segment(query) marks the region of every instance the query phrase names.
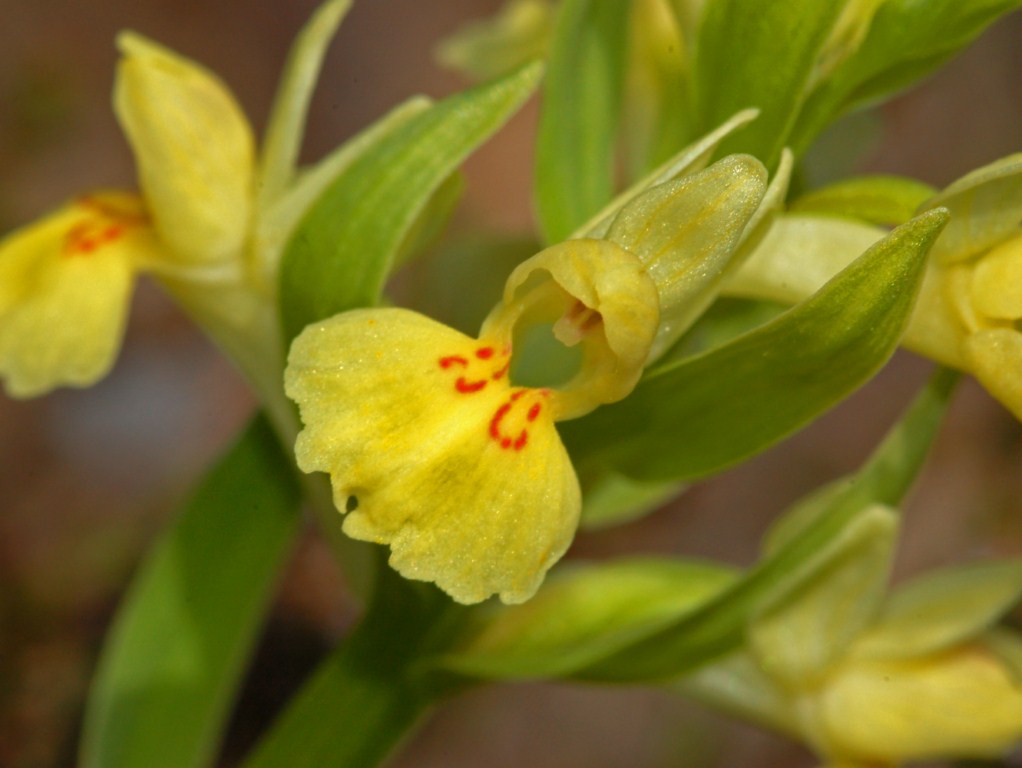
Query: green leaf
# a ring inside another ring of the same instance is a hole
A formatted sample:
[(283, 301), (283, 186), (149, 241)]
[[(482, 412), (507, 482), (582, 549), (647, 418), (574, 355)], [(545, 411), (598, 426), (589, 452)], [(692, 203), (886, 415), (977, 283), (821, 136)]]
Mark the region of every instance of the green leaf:
[(990, 627), (1016, 604), (1022, 596), (1022, 560), (980, 563), (942, 570), (919, 578), (898, 589), (887, 602), (884, 612), (868, 633), (856, 646), (856, 657), (873, 658), (904, 658), (934, 653), (978, 635)]
[(646, 483), (635, 481), (612, 472), (608, 472), (586, 487), (583, 494), (583, 505), (580, 524), (583, 529), (595, 530), (625, 523), (639, 518), (653, 511), (681, 492), (685, 486), (678, 482)]
[(495, 82), (457, 94), (408, 119), (358, 156), (330, 185), (305, 216), (287, 245), (281, 266), (280, 285), (281, 308), (286, 339), (292, 339), (307, 324), (348, 309), (376, 303), (396, 255), (409, 232), (435, 192), (467, 156), (503, 124), (532, 92), (540, 74), (539, 65), (531, 65)]
[(621, 101), (629, 3), (601, 0), (563, 0), (559, 8), (550, 48), (536, 148), (535, 202), (541, 228), (547, 243), (560, 242), (609, 201), (614, 193), (614, 147)]
[(723, 143), (718, 156), (738, 152), (747, 152), (761, 159), (769, 169), (774, 167), (787, 140), (814, 72), (814, 66), (844, 4), (841, 0), (717, 0), (705, 6), (694, 62), (695, 101), (700, 130), (706, 130), (743, 108), (755, 107), (761, 110), (760, 118), (751, 126)]
[(723, 566), (678, 560), (635, 559), (584, 565), (573, 564), (555, 572), (534, 599), (519, 606), (494, 608), (477, 619), (476, 626), (457, 649), (438, 658), (438, 665), (465, 675), (488, 678), (530, 678), (563, 675), (616, 651), (640, 634), (687, 613), (734, 581), (735, 571)]
[(312, 676), (243, 765), (247, 768), (370, 768), (379, 764), (420, 718), (436, 693), (418, 685), (410, 670), (417, 661), (434, 650), (433, 644), (444, 642), (464, 610), (434, 588), (406, 582), (380, 560), (374, 596), (364, 618)]
[(788, 208), (795, 213), (810, 213), (843, 216), (882, 226), (896, 226), (908, 221), (928, 198), (932, 197), (936, 191), (928, 185), (909, 178), (894, 176), (867, 176), (847, 179), (826, 187), (808, 193), (794, 200)]
[(749, 620), (779, 589), (792, 588), (791, 574), (805, 573), (805, 568), (872, 504), (898, 505), (921, 467), (959, 375), (954, 372), (941, 369), (851, 482), (817, 499), (827, 499), (810, 514), (800, 514), (797, 525), (791, 524), (784, 539), (774, 538), (775, 549), (732, 586), (688, 615), (574, 674), (582, 679), (625, 681), (663, 680), (680, 676), (742, 647)]
[(723, 346), (696, 357), (652, 369), (628, 398), (564, 425), (560, 432), (574, 460), (584, 467), (590, 464), (611, 468), (631, 477), (648, 481), (691, 479), (709, 474), (762, 450), (809, 422), (863, 384), (892, 354), (905, 327), (924, 268), (926, 253), (946, 221), (946, 214), (933, 211), (901, 226), (835, 277), (813, 296), (765, 325)]
[(691, 103), (691, 52), (678, 16), (669, 3), (641, 2), (631, 3), (628, 71), (622, 113), (621, 144), (629, 179), (635, 179), (671, 157), (695, 135), (692, 124), (694, 115)]
[(658, 365), (666, 365), (721, 346), (746, 333), (774, 319), (789, 307), (777, 303), (725, 297), (717, 299), (697, 321), (665, 355), (657, 361)]
[(200, 484), (175, 525), (160, 540), (137, 574), (107, 639), (86, 708), (81, 763), (86, 768), (185, 768), (211, 764), (242, 671), (257, 635), (266, 606), (298, 527), (299, 492), (289, 458), (283, 453), (266, 419), (256, 419)]
[(925, 76), (972, 41), (997, 18), (1022, 4), (1020, 0), (886, 0), (877, 11), (867, 34), (858, 49), (836, 68), (807, 101), (792, 134), (790, 144), (800, 154), (828, 123), (848, 109), (885, 98)]
[(308, 108), (327, 48), (341, 22), (350, 9), (352, 0), (327, 0), (317, 10), (296, 38), (284, 69), (268, 122), (259, 165), (259, 175), (256, 187), (260, 210), (265, 210), (285, 189), (293, 178), (303, 137)]

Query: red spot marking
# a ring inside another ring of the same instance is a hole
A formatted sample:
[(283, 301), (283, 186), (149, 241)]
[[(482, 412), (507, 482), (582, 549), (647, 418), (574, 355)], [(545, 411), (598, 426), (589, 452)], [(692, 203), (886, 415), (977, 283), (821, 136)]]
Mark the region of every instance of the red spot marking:
[(439, 359), (440, 368), (447, 369), (456, 364), (462, 366), (467, 366), (468, 362), (466, 358), (459, 356), (450, 356), (446, 357), (443, 357)]
[[(528, 433), (526, 429), (522, 429), (517, 437), (513, 438), (501, 432), (501, 424), (503, 420), (513, 407), (514, 403), (526, 394), (530, 390), (522, 389), (511, 394), (508, 400), (497, 409), (489, 425), (489, 435), (504, 449), (512, 449), (519, 452), (528, 442)], [(530, 421), (535, 419), (541, 409), (540, 404), (534, 404), (530, 409), (526, 417)]]
[(489, 433), (494, 440), (500, 440), (501, 437), (499, 429), (500, 422), (510, 409), (512, 404), (509, 402), (500, 406), (491, 420), (489, 427)]
[(493, 355), (495, 350), (491, 347), (484, 347), (477, 350), (475, 354), (477, 358), (484, 360), (491, 358)]
[(481, 380), (469, 382), (463, 377), (459, 377), (456, 382), (455, 387), (458, 392), (465, 393), (472, 393), (480, 391), (486, 386), (487, 382), (486, 380)]
[(505, 376), (508, 372), (510, 367), (510, 361), (501, 368), (492, 374), (491, 378), (495, 381), (499, 380)]
[(102, 246), (115, 241), (125, 234), (126, 228), (124, 224), (113, 223), (102, 226), (103, 222), (95, 220), (86, 220), (78, 223), (69, 229), (65, 237), (65, 255), (76, 255), (92, 253)]

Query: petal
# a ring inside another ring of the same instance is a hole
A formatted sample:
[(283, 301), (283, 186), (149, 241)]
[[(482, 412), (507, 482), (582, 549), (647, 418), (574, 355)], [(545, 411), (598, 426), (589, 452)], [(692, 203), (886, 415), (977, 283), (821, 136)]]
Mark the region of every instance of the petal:
[(179, 260), (189, 265), (215, 263), (235, 256), (242, 246), (249, 218), (253, 168), (253, 140), (249, 124), (227, 88), (211, 73), (191, 61), (137, 35), (125, 32), (118, 39), (124, 56), (119, 65), (114, 99), (116, 113), (133, 149), (139, 169), (140, 182), (160, 236)]
[(16, 232), (0, 243), (0, 374), (6, 378), (8, 392), (17, 398), (38, 395), (62, 385), (87, 386), (100, 378), (111, 368), (122, 336), (135, 266), (154, 260), (158, 248), (136, 197), (113, 193), (102, 193), (82, 198), (38, 222)]
[(510, 387), (507, 376), (510, 348), (504, 337), (471, 338), (416, 313), (396, 308), (352, 311), (308, 327), (293, 343), (284, 380), (287, 394), (299, 404), (305, 428), (295, 445), (298, 462), (302, 470), (330, 472), (336, 506), (343, 511), (357, 502), (344, 521), (344, 531), (354, 538), (391, 545), (391, 565), (407, 578), (432, 581), (461, 603), (477, 603), (495, 593), (506, 603), (523, 602), (536, 591), (547, 569), (566, 551), (578, 522), (581, 498), (575, 473), (552, 422), (547, 391)]
[[(602, 404), (616, 401), (626, 396), (638, 381), (659, 323), (659, 304), (656, 286), (637, 257), (610, 241), (582, 239), (567, 241), (548, 248), (519, 265), (508, 278), (503, 301), (484, 323), (483, 335), (509, 335), (520, 318), (534, 306), (534, 297), (539, 296), (554, 308), (554, 315), (561, 318), (554, 326), (555, 335), (567, 346), (582, 342), (583, 358), (581, 368), (571, 381), (554, 392), (552, 398), (554, 418), (560, 420), (581, 416)], [(546, 272), (550, 281), (536, 285), (533, 276)]]
[(1022, 333), (1009, 327), (978, 331), (967, 338), (964, 346), (969, 369), (988, 391), (1011, 411), (1018, 419), (1022, 420)]
[(963, 261), (1015, 234), (1022, 220), (1022, 153), (1006, 157), (972, 172), (954, 182), (925, 205), (924, 210), (945, 206), (951, 213), (951, 219), (932, 249), (930, 257), (941, 263)]
[(876, 662), (852, 664), (836, 676), (821, 697), (821, 722), (836, 755), (884, 764), (929, 758), (994, 756), (1007, 750), (1022, 734), (1022, 691), (1005, 663), (979, 643), (956, 648), (944, 654), (907, 662)]
[(987, 318), (1009, 320), (1022, 319), (1022, 236), (1017, 236), (994, 248), (976, 263), (971, 286), (971, 300), (976, 312)]
[(903, 340), (905, 347), (946, 365), (961, 369), (969, 368), (962, 349), (968, 330), (976, 325), (968, 297), (969, 273), (967, 269), (959, 265), (944, 266), (930, 260)]

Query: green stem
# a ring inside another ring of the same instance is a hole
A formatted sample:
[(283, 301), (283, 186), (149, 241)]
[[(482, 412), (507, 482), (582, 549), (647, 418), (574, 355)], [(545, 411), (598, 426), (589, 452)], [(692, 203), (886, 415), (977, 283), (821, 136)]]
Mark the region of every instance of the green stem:
[(318, 768), (323, 765), (347, 768), (367, 768), (378, 765), (413, 727), (429, 706), (429, 699), (412, 690), (396, 676), (398, 670), (381, 668), (373, 659), (367, 633), (358, 630), (340, 646), (293, 702), (268, 738), (263, 741), (244, 768)]
[[(283, 389), (283, 346), (280, 339), (280, 323), (275, 308), (268, 298), (259, 295), (249, 283), (231, 282), (206, 285), (193, 283), (163, 275), (159, 281), (189, 316), (220, 348), (243, 375), (259, 399), (287, 455), (293, 457), (293, 447), (301, 426), (295, 406), (285, 397)], [(369, 546), (348, 538), (341, 530), (338, 512), (334, 506), (329, 482), (323, 474), (309, 475), (299, 472), (299, 478), (305, 498), (344, 574), (347, 585), (360, 599), (366, 599), (370, 588)]]
[(443, 644), (461, 612), (434, 588), (406, 583), (380, 562), (372, 602), (363, 620), (323, 663), (244, 764), (244, 768), (368, 768), (379, 765), (422, 718), (441, 691), (423, 686), (414, 670), (422, 655), (438, 643)]

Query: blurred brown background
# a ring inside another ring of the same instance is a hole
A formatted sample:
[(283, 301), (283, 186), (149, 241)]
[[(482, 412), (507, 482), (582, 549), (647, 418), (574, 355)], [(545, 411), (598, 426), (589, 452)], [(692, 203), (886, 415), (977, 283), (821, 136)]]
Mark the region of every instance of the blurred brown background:
[[(97, 387), (22, 403), (0, 397), (0, 766), (73, 766), (81, 704), (100, 640), (124, 585), (148, 542), (171, 517), (175, 503), (251, 412), (253, 401), (238, 377), (151, 284), (143, 281), (137, 292), (126, 343), (114, 373)], [(315, 6), (313, 0), (92, 0), (0, 0), (0, 231), (8, 231), (85, 188), (134, 185), (131, 159), (109, 108), (117, 29), (132, 27), (220, 72), (260, 129), (291, 37)], [(541, 685), (485, 688), (447, 704), (405, 747), (394, 763), (402, 768), (451, 766), (618, 767), (813, 765), (802, 749), (753, 729), (728, 723), (662, 692)], [(756, 541), (770, 519), (801, 493), (856, 466), (928, 374), (929, 365), (905, 353), (867, 388), (810, 429), (749, 464), (695, 488), (662, 513), (612, 532), (580, 536), (575, 552), (596, 558), (623, 552), (673, 552), (746, 564), (756, 557)], [(898, 571), (905, 573), (982, 555), (1019, 555), (1022, 544), (1022, 428), (971, 382), (963, 387), (930, 468), (910, 504)], [(938, 186), (979, 165), (1019, 149), (1022, 126), (1022, 16), (999, 24), (939, 75), (883, 110), (887, 135), (867, 156), (861, 169), (912, 174)], [(331, 50), (314, 105), (305, 156), (313, 160), (412, 93), (444, 96), (463, 84), (432, 63), (431, 46), (465, 21), (496, 11), (498, 0), (360, 0)], [(354, 610), (324, 549), (310, 532), (296, 552), (228, 738), (225, 765), (238, 758), (304, 674), (348, 625)], [(530, 150), (536, 107), (532, 104), (468, 164), (468, 193), (453, 224), (455, 231), (528, 231)]]

